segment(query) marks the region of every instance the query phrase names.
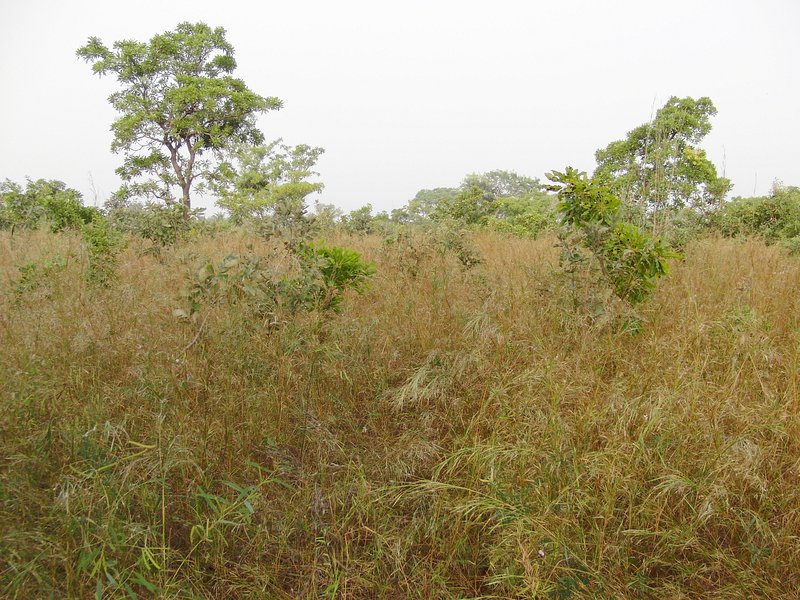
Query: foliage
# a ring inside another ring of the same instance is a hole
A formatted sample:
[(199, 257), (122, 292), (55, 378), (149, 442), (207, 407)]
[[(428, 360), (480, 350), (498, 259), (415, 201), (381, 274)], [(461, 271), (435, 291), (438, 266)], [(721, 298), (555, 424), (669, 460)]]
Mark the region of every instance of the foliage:
[(99, 211), (91, 207), (87, 207), (82, 204), (82, 195), (77, 191), (68, 187), (61, 181), (40, 179), (35, 181), (28, 179), (25, 188), (9, 180), (0, 183), (0, 228), (37, 228), (41, 222), (47, 222), (53, 233), (68, 228), (78, 228), (82, 225), (90, 222), (99, 215)]
[(165, 200), (172, 199), (171, 187), (180, 186), (185, 220), (189, 220), (193, 185), (208, 180), (220, 159), (229, 153), (232, 143), (258, 144), (264, 137), (255, 125), (258, 113), (280, 108), (281, 104), (277, 98), (264, 98), (250, 91), (242, 81), (231, 75), (236, 67), (233, 47), (227, 42), (224, 28), (212, 28), (205, 24), (183, 22), (173, 31), (154, 36), (148, 43), (126, 40), (116, 41), (110, 49), (95, 36), (76, 52), (79, 57), (92, 64), (93, 72), (100, 75), (114, 74), (122, 88), (110, 96), (109, 101), (120, 116), (112, 125), (114, 136), (112, 151), (125, 153), (124, 163), (116, 172), (128, 183), (121, 191), (121, 195), (144, 196)]
[(313, 169), (324, 149), (304, 145), (288, 146), (279, 139), (267, 145), (253, 147), (245, 145), (238, 146), (231, 159), (221, 164), (212, 187), (218, 196), (217, 204), (228, 212), (233, 222), (239, 224), (249, 221), (266, 221), (283, 207), (305, 205), (308, 195), (323, 190), (323, 183), (308, 181), (319, 174)]
[(88, 257), (88, 263), (86, 275), (88, 281), (93, 284), (101, 286), (109, 286), (116, 276), (118, 265), (118, 254), (123, 249), (124, 241), (119, 231), (115, 230), (110, 222), (104, 216), (96, 219), (82, 228), (82, 237), (87, 249)]
[(52, 294), (52, 285), (55, 275), (64, 271), (68, 266), (67, 260), (59, 255), (50, 258), (46, 258), (40, 261), (29, 261), (17, 267), (19, 275), (12, 288), (17, 301), (21, 301), (33, 292), (38, 290), (40, 298), (49, 299)]
[(316, 201), (314, 205), (314, 212), (313, 216), (314, 222), (317, 227), (323, 234), (333, 232), (337, 227), (344, 212), (333, 204), (323, 203)]
[(781, 247), (783, 247), (790, 255), (795, 256), (800, 256), (800, 235), (794, 237), (785, 239), (780, 242)]
[(759, 236), (769, 243), (800, 237), (800, 188), (776, 184), (767, 197), (736, 198), (724, 204), (711, 215), (711, 222), (725, 237), (745, 236)]
[(496, 199), (513, 197), (520, 198), (527, 198), (536, 194), (542, 190), (541, 182), (536, 178), (532, 178), (520, 175), (514, 172), (502, 170), (495, 170), (480, 174), (474, 173), (466, 176), (462, 182), (461, 189), (466, 190), (478, 186), (489, 198)]
[(376, 272), (375, 266), (371, 263), (364, 261), (359, 253), (353, 250), (336, 246), (330, 247), (318, 243), (307, 246), (304, 254), (305, 264), (312, 268), (318, 269), (322, 277), (322, 286), (316, 295), (315, 304), (323, 310), (334, 309), (339, 310), (344, 290), (351, 289), (359, 293), (364, 293), (369, 281)]
[(204, 209), (193, 209), (190, 213), (190, 221), (184, 220), (184, 208), (180, 203), (173, 201), (158, 203), (149, 201), (142, 203), (115, 194), (104, 204), (104, 210), (109, 223), (115, 230), (136, 236), (153, 244), (146, 251), (159, 256), (164, 248), (174, 245), (180, 240), (184, 238), (191, 228), (199, 226)]
[(625, 139), (613, 142), (596, 153), (598, 166), (594, 173), (595, 177), (609, 182), (612, 192), (626, 202), (641, 205), (652, 216), (660, 211), (688, 206), (704, 210), (719, 205), (731, 187), (729, 180), (718, 176), (715, 168), (698, 144), (711, 130), (710, 118), (717, 112), (711, 100), (705, 97), (699, 99), (671, 97), (650, 122), (639, 126), (629, 132)]
[(412, 279), (423, 277), (433, 268), (437, 260), (447, 256), (454, 257), (466, 271), (484, 262), (484, 257), (471, 238), (471, 232), (463, 228), (462, 224), (451, 220), (438, 222), (429, 227), (409, 226), (398, 226), (388, 231), (382, 242), (382, 254), (385, 260)]
[(239, 255), (230, 254), (217, 265), (206, 261), (195, 274), (189, 277), (190, 284), (186, 296), (189, 310), (177, 309), (175, 315), (196, 320), (202, 310), (222, 306), (244, 310), (248, 313), (244, 320), (273, 330), (299, 313), (317, 310), (324, 312), (340, 310), (344, 291), (351, 289), (362, 294), (375, 271), (374, 265), (365, 262), (357, 252), (339, 247), (328, 247), (321, 244), (303, 245), (298, 255), (295, 269), (282, 273), (274, 271), (268, 257), (262, 257), (252, 252)]
[(392, 212), (391, 221), (403, 224), (419, 224), (429, 220), (441, 222), (455, 221), (469, 227), (482, 227), (526, 237), (535, 237), (542, 231), (556, 223), (552, 200), (543, 190), (538, 179), (526, 177), (510, 171), (496, 170), (482, 174), (474, 173), (466, 176), (458, 188), (438, 188), (431, 190), (421, 190), (407, 206)]
[(389, 232), (400, 226), (400, 223), (392, 218), (387, 211), (381, 211), (372, 215), (373, 208), (371, 204), (367, 204), (341, 217), (339, 221), (345, 232), (351, 235), (362, 236), (375, 234), (387, 236)]
[(477, 226), (484, 225), (493, 211), (492, 203), (494, 198), (480, 187), (474, 185), (460, 191), (454, 198), (444, 201), (437, 205), (431, 217), (436, 221), (452, 219), (470, 226)]
[(341, 218), (341, 222), (347, 232), (353, 235), (368, 235), (376, 232), (374, 218), (372, 214), (373, 208), (371, 204), (367, 204), (352, 211)]
[(455, 188), (439, 187), (441, 188), (427, 189), (420, 190), (410, 202), (405, 207), (398, 209), (392, 210), (392, 219), (401, 224), (414, 224), (427, 221), (432, 218), (436, 210), (437, 206), (451, 202), (458, 195), (459, 190)]
[(654, 289), (656, 280), (669, 273), (667, 259), (678, 257), (659, 238), (648, 235), (632, 224), (618, 220), (619, 201), (606, 185), (568, 166), (564, 173), (554, 171), (547, 176), (554, 183), (548, 188), (557, 193), (562, 222), (567, 229), (561, 236), (563, 249), (562, 260), (570, 270), (586, 261), (579, 248), (587, 249), (594, 258), (603, 278), (612, 288), (618, 298), (631, 304), (638, 304), (646, 300)]
[(426, 266), (434, 252), (437, 244), (432, 235), (422, 232), (419, 228), (405, 225), (400, 225), (384, 238), (382, 244), (382, 254), (385, 260), (392, 264), (395, 268), (412, 279), (415, 279), (423, 273)]
[(495, 204), (495, 213), (487, 219), (486, 226), (490, 230), (508, 233), (521, 237), (537, 238), (543, 231), (554, 228), (557, 221), (557, 216), (553, 199), (545, 193), (538, 193), (527, 198), (511, 197), (506, 197), (498, 199)]
[[(164, 204), (149, 203), (145, 204), (139, 215), (136, 232), (139, 236), (153, 243), (153, 251), (158, 254), (163, 248), (176, 244), (188, 230), (189, 223), (185, 218), (186, 213), (185, 207), (176, 202), (168, 202)], [(196, 209), (189, 213), (190, 218), (197, 216)]]
[(614, 291), (619, 298), (634, 304), (640, 303), (647, 299), (654, 289), (656, 280), (669, 274), (667, 259), (679, 257), (657, 238), (652, 237), (631, 223), (617, 222), (608, 233), (600, 253), (604, 273), (614, 287)]
[(480, 252), (468, 239), (464, 230), (459, 228), (457, 224), (449, 223), (439, 224), (439, 227), (433, 233), (442, 249), (452, 253), (466, 270), (483, 263), (483, 258)]

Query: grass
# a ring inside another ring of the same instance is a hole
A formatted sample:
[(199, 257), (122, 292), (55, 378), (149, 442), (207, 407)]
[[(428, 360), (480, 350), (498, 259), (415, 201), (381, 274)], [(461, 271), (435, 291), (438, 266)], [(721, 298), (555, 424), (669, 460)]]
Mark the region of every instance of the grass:
[[(640, 314), (644, 329), (637, 335), (616, 331), (607, 320), (574, 314), (551, 269), (558, 257), (551, 238), (534, 241), (484, 234), (472, 239), (484, 261), (470, 269), (423, 237), (390, 247), (371, 237), (334, 239), (375, 262), (378, 270), (367, 293), (346, 295), (339, 314), (303, 312), (267, 328), (240, 304), (207, 308), (203, 328), (175, 317), (188, 277), (205, 257), (217, 261), (232, 252), (267, 251), (257, 240), (237, 231), (193, 240), (153, 257), (131, 246), (120, 255), (117, 281), (107, 288), (86, 284), (87, 257), (78, 235), (0, 232), (0, 596), (11, 598), (779, 598), (796, 596), (800, 563), (800, 297), (800, 261), (755, 241), (704, 240), (693, 242)], [(44, 265), (18, 285), (23, 264)]]

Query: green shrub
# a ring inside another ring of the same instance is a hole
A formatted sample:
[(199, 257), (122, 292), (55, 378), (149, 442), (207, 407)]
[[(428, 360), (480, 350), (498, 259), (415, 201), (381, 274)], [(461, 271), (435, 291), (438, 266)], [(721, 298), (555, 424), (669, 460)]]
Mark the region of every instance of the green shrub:
[(521, 237), (537, 238), (542, 232), (555, 226), (557, 220), (554, 203), (550, 196), (541, 194), (525, 198), (507, 197), (495, 200), (495, 213), (486, 220), (486, 227), (491, 230), (508, 233)]
[(341, 302), (343, 292), (347, 289), (352, 289), (359, 293), (363, 293), (370, 278), (375, 274), (375, 266), (363, 260), (360, 254), (356, 251), (340, 247), (328, 247), (322, 244), (312, 244), (307, 247), (305, 254), (305, 262), (307, 266), (318, 269), (322, 277), (322, 286), (316, 296), (320, 308), (338, 310)]
[(139, 203), (122, 196), (113, 196), (105, 205), (105, 212), (110, 225), (115, 229), (141, 238), (152, 243), (147, 252), (159, 255), (164, 248), (172, 246), (185, 237), (191, 228), (195, 227), (198, 219), (204, 209), (196, 209), (190, 212), (190, 220), (186, 221), (183, 217), (183, 206), (178, 202), (157, 203), (153, 202)]
[(776, 185), (768, 196), (744, 198), (738, 197), (720, 207), (711, 217), (711, 223), (725, 237), (747, 236), (757, 236), (770, 243), (800, 236), (800, 188)]
[(64, 271), (67, 267), (67, 260), (59, 255), (57, 255), (52, 258), (46, 258), (39, 262), (33, 261), (29, 261), (17, 267), (20, 274), (19, 278), (15, 282), (12, 288), (18, 302), (25, 296), (37, 290), (44, 292), (40, 295), (46, 299), (51, 297), (52, 291), (52, 286), (55, 275)]
[(255, 254), (229, 255), (217, 265), (206, 261), (195, 274), (189, 276), (189, 288), (186, 294), (188, 309), (176, 309), (174, 315), (197, 323), (201, 311), (206, 310), (206, 315), (200, 322), (197, 338), (211, 309), (218, 306), (244, 312), (233, 321), (246, 328), (262, 326), (273, 330), (299, 314), (318, 310), (323, 312), (340, 310), (344, 291), (350, 288), (362, 294), (375, 271), (375, 267), (362, 259), (360, 254), (352, 250), (315, 244), (305, 245), (296, 258), (296, 268), (284, 273), (277, 273), (273, 261)]
[(341, 218), (341, 222), (345, 230), (352, 235), (367, 235), (375, 233), (375, 225), (372, 213), (373, 208), (371, 204), (368, 204), (352, 211)]
[(80, 192), (66, 186), (62, 181), (40, 179), (35, 181), (28, 179), (25, 190), (21, 186), (8, 180), (0, 184), (0, 227), (9, 228), (36, 228), (43, 222), (47, 222), (54, 233), (67, 228), (78, 228), (98, 217), (101, 213), (97, 208), (83, 206)]
[(86, 247), (88, 256), (88, 263), (86, 277), (90, 283), (102, 286), (108, 286), (116, 276), (118, 264), (118, 255), (124, 244), (121, 234), (113, 228), (107, 219), (102, 217), (96, 219), (82, 228), (82, 237)]
[(637, 304), (646, 300), (655, 287), (656, 280), (668, 273), (667, 259), (679, 256), (671, 251), (659, 238), (651, 236), (632, 224), (619, 220), (620, 202), (605, 184), (568, 166), (564, 173), (554, 171), (547, 176), (555, 183), (548, 188), (557, 193), (563, 228), (559, 235), (562, 247), (562, 265), (568, 273), (573, 274), (589, 261), (583, 250), (590, 252), (604, 281), (608, 284), (619, 299), (630, 304)]

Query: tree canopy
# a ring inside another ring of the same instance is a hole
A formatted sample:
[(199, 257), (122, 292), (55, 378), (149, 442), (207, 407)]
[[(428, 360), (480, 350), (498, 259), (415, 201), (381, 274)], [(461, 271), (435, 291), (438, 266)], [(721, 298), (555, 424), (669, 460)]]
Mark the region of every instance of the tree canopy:
[(520, 175), (514, 172), (496, 169), (482, 174), (474, 173), (466, 176), (461, 185), (462, 191), (476, 186), (485, 192), (487, 198), (496, 199), (509, 197), (520, 198), (527, 198), (542, 190), (542, 185), (538, 179)]
[(641, 125), (630, 131), (625, 139), (613, 142), (595, 153), (598, 165), (594, 175), (609, 182), (613, 190), (622, 200), (640, 205), (648, 212), (687, 206), (704, 209), (719, 204), (731, 187), (730, 180), (718, 176), (715, 167), (698, 144), (711, 130), (710, 118), (717, 112), (713, 102), (705, 96), (699, 99), (671, 97), (650, 122)]
[(214, 166), (227, 154), (234, 143), (260, 144), (264, 138), (255, 123), (257, 114), (282, 107), (280, 100), (273, 97), (263, 97), (249, 90), (243, 81), (231, 75), (236, 67), (233, 47), (227, 42), (224, 28), (212, 28), (205, 24), (183, 22), (175, 30), (154, 36), (147, 44), (132, 40), (116, 41), (110, 49), (95, 36), (77, 51), (78, 56), (92, 64), (93, 71), (99, 75), (114, 74), (122, 88), (109, 97), (110, 104), (121, 114), (112, 125), (114, 136), (112, 151), (125, 154), (124, 162), (117, 172), (126, 183), (120, 194), (173, 200), (172, 188), (180, 187), (184, 216), (188, 218), (191, 207), (191, 192), (196, 181), (200, 185), (211, 176)]
[(283, 209), (295, 211), (305, 208), (306, 199), (309, 195), (322, 189), (324, 184), (310, 180), (319, 173), (313, 169), (324, 149), (303, 144), (291, 147), (279, 139), (266, 145), (258, 146), (242, 145), (233, 152), (231, 159), (222, 163), (212, 187), (219, 197), (217, 204), (229, 212), (234, 222), (263, 218)]

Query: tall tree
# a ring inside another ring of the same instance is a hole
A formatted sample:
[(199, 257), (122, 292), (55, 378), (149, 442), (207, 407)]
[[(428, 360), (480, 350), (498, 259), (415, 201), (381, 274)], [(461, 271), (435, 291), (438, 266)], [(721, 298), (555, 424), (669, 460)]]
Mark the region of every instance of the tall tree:
[(609, 181), (613, 191), (623, 200), (640, 205), (651, 215), (664, 209), (688, 206), (704, 209), (717, 205), (731, 188), (730, 180), (718, 176), (715, 167), (698, 144), (711, 130), (710, 118), (717, 112), (713, 102), (705, 96), (699, 99), (671, 97), (664, 107), (658, 110), (653, 120), (633, 129), (624, 140), (615, 141), (595, 153), (598, 164), (594, 176)]
[(173, 31), (154, 36), (147, 44), (132, 40), (116, 41), (110, 49), (95, 36), (77, 51), (78, 56), (91, 63), (93, 71), (98, 75), (114, 74), (122, 88), (110, 96), (109, 101), (121, 116), (111, 125), (114, 136), (112, 151), (124, 153), (125, 160), (117, 172), (129, 185), (122, 186), (121, 195), (144, 195), (169, 200), (173, 198), (171, 189), (177, 185), (181, 191), (184, 218), (188, 219), (191, 207), (191, 192), (211, 176), (213, 168), (230, 150), (233, 143), (260, 144), (264, 138), (254, 122), (259, 113), (282, 107), (279, 99), (262, 97), (249, 90), (243, 81), (231, 75), (236, 67), (233, 47), (226, 41), (224, 28), (212, 28), (205, 24), (184, 22)]

